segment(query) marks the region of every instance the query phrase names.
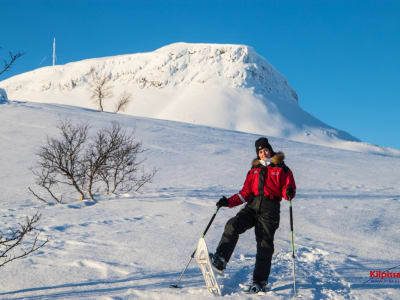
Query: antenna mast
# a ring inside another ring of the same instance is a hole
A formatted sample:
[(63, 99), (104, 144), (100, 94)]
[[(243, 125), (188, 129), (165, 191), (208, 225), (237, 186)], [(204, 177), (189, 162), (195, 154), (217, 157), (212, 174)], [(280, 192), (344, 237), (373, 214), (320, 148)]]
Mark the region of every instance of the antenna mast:
[(56, 51), (55, 53), (56, 49), (56, 40), (54, 36), (53, 45), (53, 66), (55, 66), (56, 54), (55, 55)]

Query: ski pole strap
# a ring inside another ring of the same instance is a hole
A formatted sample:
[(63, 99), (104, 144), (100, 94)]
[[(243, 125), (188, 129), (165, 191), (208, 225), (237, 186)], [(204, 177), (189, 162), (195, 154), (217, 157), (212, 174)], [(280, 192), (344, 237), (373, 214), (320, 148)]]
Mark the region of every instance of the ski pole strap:
[(221, 208), (219, 206), (216, 211), (213, 215), (206, 228), (202, 236), (204, 238), (211, 225), (215, 218), (217, 214), (219, 209)]

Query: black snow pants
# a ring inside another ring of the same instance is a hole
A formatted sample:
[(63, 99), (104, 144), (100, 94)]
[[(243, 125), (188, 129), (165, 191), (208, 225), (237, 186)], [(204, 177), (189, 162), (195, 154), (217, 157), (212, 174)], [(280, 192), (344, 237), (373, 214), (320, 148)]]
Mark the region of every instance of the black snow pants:
[(280, 216), (280, 201), (275, 199), (271, 200), (267, 198), (262, 199), (255, 199), (244, 208), (238, 212), (238, 214), (227, 222), (223, 235), (217, 248), (216, 253), (224, 258), (228, 262), (234, 250), (240, 234), (253, 227), (255, 228), (255, 232), (257, 247), (256, 261), (253, 276), (253, 281), (268, 281), (271, 265), (272, 256), (274, 251), (274, 235), (279, 226)]

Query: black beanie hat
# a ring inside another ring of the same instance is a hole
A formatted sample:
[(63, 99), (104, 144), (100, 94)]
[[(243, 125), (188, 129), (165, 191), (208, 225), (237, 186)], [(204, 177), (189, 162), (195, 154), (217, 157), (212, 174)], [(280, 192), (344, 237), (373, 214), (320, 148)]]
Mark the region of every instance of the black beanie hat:
[(269, 143), (267, 138), (263, 137), (256, 140), (255, 145), (257, 156), (258, 158), (258, 153), (261, 149), (266, 148), (268, 149), (272, 157), (274, 154), (274, 152), (271, 145)]

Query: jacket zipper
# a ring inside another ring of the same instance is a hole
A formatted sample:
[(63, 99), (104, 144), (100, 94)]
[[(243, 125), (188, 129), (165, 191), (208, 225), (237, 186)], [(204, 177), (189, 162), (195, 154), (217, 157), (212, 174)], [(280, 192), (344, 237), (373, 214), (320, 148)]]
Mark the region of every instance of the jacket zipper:
[(259, 200), (258, 216), (259, 215), (261, 214), (261, 205), (264, 198), (264, 187), (265, 179), (267, 168), (262, 166), (259, 175), (259, 186), (258, 186), (260, 202)]

